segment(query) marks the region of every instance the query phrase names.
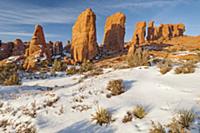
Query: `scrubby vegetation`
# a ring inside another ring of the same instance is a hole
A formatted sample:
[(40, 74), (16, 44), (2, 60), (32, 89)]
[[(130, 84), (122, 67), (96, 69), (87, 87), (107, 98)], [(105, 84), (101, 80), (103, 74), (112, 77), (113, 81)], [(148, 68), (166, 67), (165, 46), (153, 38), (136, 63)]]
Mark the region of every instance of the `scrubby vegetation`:
[(111, 115), (109, 111), (101, 107), (98, 107), (96, 113), (92, 115), (92, 121), (96, 121), (96, 124), (98, 124), (102, 126), (104, 124), (108, 124), (112, 122), (113, 120)]
[(122, 122), (125, 123), (132, 121), (133, 117), (132, 113), (128, 111), (124, 117), (123, 116)]
[(156, 123), (152, 121), (152, 126), (149, 132), (150, 133), (166, 133), (165, 128), (161, 123)]
[(168, 72), (172, 69), (172, 64), (170, 60), (164, 60), (159, 63), (158, 62), (158, 67), (160, 70), (161, 75), (162, 74), (166, 74)]
[(181, 110), (180, 112), (179, 110), (179, 114), (178, 123), (184, 128), (189, 128), (194, 120), (195, 118), (195, 114), (190, 110)]
[(74, 66), (66, 69), (66, 74), (69, 75), (73, 75), (77, 73), (78, 71), (78, 69)]
[(149, 64), (149, 54), (147, 50), (140, 48), (136, 48), (134, 51), (127, 56), (127, 59), (129, 67), (146, 66), (150, 65)]
[(134, 108), (133, 113), (133, 114), (136, 118), (143, 119), (147, 114), (147, 113), (144, 106), (140, 105), (138, 105)]
[(8, 63), (10, 64), (2, 64), (0, 67), (0, 84), (5, 85), (19, 85), (21, 84), (20, 79), (18, 73), (18, 67), (14, 64)]
[(189, 61), (187, 62), (182, 64), (182, 66), (180, 66), (175, 69), (175, 73), (177, 74), (181, 74), (194, 73), (195, 71), (196, 66), (194, 62), (191, 61), (190, 63)]
[(85, 62), (83, 63), (82, 63), (80, 68), (79, 71), (81, 73), (87, 72), (93, 70), (94, 68), (94, 67), (93, 63), (89, 62)]
[(114, 96), (119, 95), (125, 91), (124, 88), (125, 90), (124, 84), (122, 79), (116, 79), (118, 80), (113, 80), (109, 81), (108, 85), (107, 86), (107, 90), (108, 90), (112, 93), (110, 94)]

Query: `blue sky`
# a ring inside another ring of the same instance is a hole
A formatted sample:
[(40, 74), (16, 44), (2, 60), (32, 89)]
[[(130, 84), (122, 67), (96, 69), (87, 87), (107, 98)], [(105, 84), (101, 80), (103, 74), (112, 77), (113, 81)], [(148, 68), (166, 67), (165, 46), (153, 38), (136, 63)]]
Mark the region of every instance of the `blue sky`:
[(92, 8), (96, 15), (97, 20), (96, 22), (98, 43), (102, 43), (104, 28), (106, 17), (114, 13), (119, 11), (125, 13), (127, 18), (126, 25), (126, 33), (125, 40), (128, 41), (132, 38), (133, 33), (135, 24), (138, 21), (145, 21), (154, 20), (157, 25), (161, 23), (177, 23), (181, 22), (186, 24), (186, 34), (193, 35), (200, 35), (200, 0), (0, 0), (0, 39), (4, 41), (11, 41), (16, 38), (20, 38), (24, 41), (30, 40), (34, 29), (34, 24), (41, 24), (44, 29), (47, 42), (48, 41), (63, 41), (64, 43), (68, 40), (71, 40), (71, 33), (72, 27), (77, 17), (81, 12), (87, 8)]

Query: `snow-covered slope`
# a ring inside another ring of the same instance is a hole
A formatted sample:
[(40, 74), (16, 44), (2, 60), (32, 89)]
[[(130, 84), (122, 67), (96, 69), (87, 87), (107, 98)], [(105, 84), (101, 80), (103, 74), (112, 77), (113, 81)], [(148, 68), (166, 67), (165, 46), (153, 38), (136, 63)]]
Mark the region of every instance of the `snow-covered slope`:
[[(43, 80), (37, 80), (33, 81), (29, 80), (24, 81), (22, 86), (14, 87), (0, 87), (0, 98), (3, 105), (0, 109), (2, 113), (0, 113), (0, 120), (7, 119), (13, 123), (19, 128), (16, 121), (30, 121), (32, 125), (36, 126), (38, 132), (45, 133), (105, 133), (110, 133), (114, 132), (119, 133), (125, 132), (126, 133), (147, 133), (151, 125), (151, 121), (160, 122), (163, 124), (167, 124), (175, 114), (176, 111), (180, 109), (193, 109), (197, 114), (200, 109), (199, 103), (200, 101), (200, 70), (198, 67), (195, 73), (191, 74), (183, 74), (177, 75), (172, 71), (164, 75), (160, 74), (156, 67), (152, 67), (146, 68), (142, 67), (140, 68), (134, 68), (118, 70), (105, 70), (105, 74), (94, 77), (91, 77), (79, 82), (82, 76), (80, 75), (68, 76)], [(97, 125), (91, 121), (91, 114), (94, 114), (98, 105), (107, 109), (112, 113), (112, 117), (116, 119), (116, 120), (107, 126), (101, 126)], [(106, 97), (107, 92), (106, 87), (108, 82), (114, 79), (123, 79), (126, 89), (126, 91), (120, 95), (109, 98)], [(138, 103), (146, 107), (148, 112), (147, 116), (143, 119), (133, 119), (132, 122), (122, 123), (122, 120), (127, 111), (132, 110)], [(31, 110), (36, 107), (36, 116), (30, 118)], [(198, 122), (194, 123), (192, 132), (197, 133)], [(10, 130), (14, 131), (11, 126), (7, 131)], [(13, 115), (13, 110), (15, 111), (15, 115)], [(0, 132), (4, 129), (0, 128)]]

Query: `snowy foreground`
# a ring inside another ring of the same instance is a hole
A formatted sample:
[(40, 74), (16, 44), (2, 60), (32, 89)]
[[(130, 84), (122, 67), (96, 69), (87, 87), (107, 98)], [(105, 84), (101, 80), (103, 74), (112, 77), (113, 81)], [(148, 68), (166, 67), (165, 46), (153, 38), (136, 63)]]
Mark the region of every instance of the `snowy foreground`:
[[(88, 78), (79, 83), (81, 75), (68, 76), (53, 78), (46, 80), (29, 80), (23, 81), (23, 86), (11, 87), (0, 87), (0, 113), (0, 120), (6, 119), (10, 122), (14, 123), (14, 129), (12, 124), (7, 130), (0, 128), (0, 132), (7, 132), (12, 131), (16, 128), (20, 128), (23, 124), (23, 121), (28, 126), (36, 126), (38, 133), (110, 133), (114, 132), (119, 133), (148, 133), (149, 129), (151, 126), (151, 121), (160, 122), (163, 124), (168, 124), (177, 110), (184, 109), (192, 109), (196, 113), (200, 112), (200, 68), (197, 68), (195, 73), (191, 74), (184, 74), (176, 75), (173, 70), (164, 75), (160, 74), (157, 67), (142, 68), (136, 68), (117, 70), (106, 69), (103, 75)], [(100, 126), (91, 121), (91, 114), (95, 113), (97, 106), (100, 106), (107, 109), (112, 113), (112, 117), (117, 120), (106, 126)], [(138, 103), (148, 107), (148, 115), (143, 119), (133, 119), (132, 122), (122, 123), (122, 120), (127, 111), (132, 110)], [(106, 88), (108, 82), (114, 79), (123, 79), (126, 89), (126, 91), (120, 95), (107, 98), (106, 95), (108, 92)], [(198, 133), (198, 120), (192, 125), (192, 133)], [(32, 108), (37, 108), (35, 113)]]

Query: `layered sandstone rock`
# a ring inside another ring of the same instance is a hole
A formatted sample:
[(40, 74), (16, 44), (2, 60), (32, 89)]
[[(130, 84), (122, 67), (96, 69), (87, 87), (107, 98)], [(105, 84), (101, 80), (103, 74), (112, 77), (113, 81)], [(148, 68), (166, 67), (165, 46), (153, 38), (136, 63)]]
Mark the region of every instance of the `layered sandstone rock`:
[(16, 39), (13, 43), (12, 56), (20, 56), (25, 54), (25, 46), (23, 42), (19, 39)]
[(136, 25), (134, 35), (132, 39), (132, 43), (135, 44), (141, 44), (145, 42), (146, 30), (146, 22), (138, 22)]
[(148, 24), (147, 38), (148, 41), (152, 41), (156, 38), (157, 32), (155, 27), (154, 26), (154, 21), (150, 21)]
[(105, 31), (104, 36), (103, 42), (104, 48), (105, 48), (107, 52), (115, 53), (116, 52), (123, 51), (124, 41), (125, 32), (125, 28), (126, 16), (122, 13), (119, 12), (114, 14), (113, 15), (108, 17), (105, 24), (104, 33)]
[(63, 53), (63, 46), (62, 42), (58, 41), (57, 40), (54, 44), (53, 42), (52, 55), (56, 56), (57, 55), (62, 55)]
[(148, 31), (147, 40), (150, 41), (154, 41), (159, 39), (164, 40), (169, 40), (175, 37), (183, 36), (183, 35), (185, 31), (185, 25), (183, 24), (162, 24), (158, 27), (156, 27), (154, 26), (154, 22), (152, 21), (149, 22)]
[(29, 47), (26, 51), (26, 54), (25, 55), (27, 56), (23, 66), (27, 71), (37, 69), (36, 67), (38, 60), (39, 62), (42, 57), (45, 60), (50, 60), (51, 58), (51, 52), (47, 46), (45, 41), (45, 37), (43, 31), (42, 26), (38, 25), (35, 26), (35, 32), (34, 30), (33, 36), (30, 42)]
[(97, 54), (97, 49), (96, 30), (96, 23), (95, 25), (96, 20), (96, 16), (92, 10), (88, 8), (89, 9), (87, 9), (79, 15), (79, 16), (73, 27), (72, 32), (72, 41), (71, 52), (72, 56), (76, 63), (77, 62), (84, 62), (84, 61), (93, 59)]
[(0, 46), (0, 60), (2, 60), (6, 58), (7, 58), (12, 55), (13, 44), (14, 46), (13, 42), (10, 42), (6, 43), (1, 43)]

